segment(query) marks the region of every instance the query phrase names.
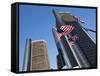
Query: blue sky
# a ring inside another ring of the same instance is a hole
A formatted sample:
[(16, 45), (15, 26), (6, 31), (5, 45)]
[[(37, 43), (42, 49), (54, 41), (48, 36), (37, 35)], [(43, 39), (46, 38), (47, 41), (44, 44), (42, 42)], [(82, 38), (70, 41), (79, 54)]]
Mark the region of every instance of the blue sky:
[[(31, 38), (33, 40), (42, 40), (40, 39), (47, 41), (48, 52), (50, 61), (50, 64), (51, 68), (55, 69), (57, 68), (56, 61), (56, 56), (58, 53), (55, 43), (52, 33), (51, 28), (52, 30), (52, 28), (55, 24), (55, 18), (52, 12), (52, 8), (53, 9), (57, 8), (59, 11), (66, 12), (71, 12), (73, 15), (81, 17), (82, 21), (83, 20), (87, 22), (82, 26), (93, 29), (95, 30), (96, 24), (96, 19), (95, 15), (96, 11), (95, 9), (89, 9), (79, 8), (63, 7), (46, 6), (26, 5), (20, 5), (19, 8), (20, 8), (19, 11), (19, 30), (20, 32), (19, 41), (20, 39), (19, 44), (19, 65), (20, 69), (22, 68), (23, 56), (24, 54), (25, 42), (27, 38)], [(90, 33), (93, 38), (95, 39), (95, 33)]]

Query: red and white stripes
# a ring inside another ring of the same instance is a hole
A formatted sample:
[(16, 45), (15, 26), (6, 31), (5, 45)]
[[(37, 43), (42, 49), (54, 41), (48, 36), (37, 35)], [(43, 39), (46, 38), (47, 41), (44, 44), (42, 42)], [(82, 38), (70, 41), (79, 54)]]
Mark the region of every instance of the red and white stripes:
[(64, 35), (64, 36), (67, 35), (73, 31), (74, 27), (75, 26), (69, 25), (62, 25), (61, 24), (60, 29), (64, 31), (61, 33), (57, 32), (58, 34), (58, 39), (60, 39), (60, 37)]
[(63, 30), (62, 35), (67, 35), (71, 32), (73, 32), (71, 31), (75, 28), (71, 25), (63, 25), (59, 28), (62, 30)]

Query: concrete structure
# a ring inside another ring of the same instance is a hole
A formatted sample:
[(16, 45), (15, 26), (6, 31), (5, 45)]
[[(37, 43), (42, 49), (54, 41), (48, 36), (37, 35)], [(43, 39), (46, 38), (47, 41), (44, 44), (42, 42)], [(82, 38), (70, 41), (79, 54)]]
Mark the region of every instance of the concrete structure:
[(25, 50), (24, 55), (23, 64), (22, 71), (36, 71), (40, 70), (38, 71), (43, 70), (50, 70), (50, 66), (48, 54), (47, 46), (46, 41), (42, 40), (36, 40), (32, 41), (31, 39), (27, 39), (26, 42)]
[(60, 68), (64, 67), (65, 63), (63, 62), (61, 57), (59, 53), (56, 57), (57, 63), (57, 69), (62, 69)]
[[(72, 14), (65, 12), (58, 12), (57, 10), (53, 10), (53, 13), (55, 17), (56, 21), (56, 27), (55, 25), (52, 29), (53, 34), (57, 47), (59, 54), (60, 55), (62, 54), (61, 60), (64, 60), (65, 63), (66, 64), (61, 67), (62, 68), (66, 66), (66, 69), (74, 68), (78, 67), (79, 68), (89, 68), (93, 67), (96, 68), (97, 66), (97, 58), (96, 54), (97, 56), (96, 44), (95, 42), (85, 29), (81, 26), (80, 22), (78, 21), (77, 20)], [(68, 26), (66, 25), (71, 25), (75, 28), (72, 32), (67, 35), (64, 35), (59, 38), (59, 32), (58, 34), (57, 29), (58, 29), (63, 25)], [(70, 38), (71, 38), (75, 35), (77, 34), (79, 38), (74, 44), (71, 43)]]
[[(62, 67), (60, 68), (58, 69), (60, 69), (64, 67), (66, 66), (66, 70), (67, 69), (78, 66), (74, 57), (68, 44), (66, 41), (65, 37), (63, 35), (59, 40), (58, 34), (55, 27), (54, 26), (52, 30), (53, 34), (56, 44), (58, 51), (59, 54), (58, 55), (60, 56), (61, 66), (58, 67)], [(57, 65), (59, 65), (58, 63)]]
[(39, 70), (49, 70), (50, 68), (49, 60), (48, 56), (48, 52), (46, 42), (43, 40), (39, 40), (41, 41), (32, 41), (31, 46), (31, 58), (30, 62), (31, 60), (30, 71)]
[(24, 57), (23, 62), (22, 71), (29, 71), (29, 70), (30, 62), (29, 64), (30, 60), (30, 54), (31, 50), (30, 52), (31, 48), (31, 39), (26, 39), (25, 48), (24, 55), (23, 59)]

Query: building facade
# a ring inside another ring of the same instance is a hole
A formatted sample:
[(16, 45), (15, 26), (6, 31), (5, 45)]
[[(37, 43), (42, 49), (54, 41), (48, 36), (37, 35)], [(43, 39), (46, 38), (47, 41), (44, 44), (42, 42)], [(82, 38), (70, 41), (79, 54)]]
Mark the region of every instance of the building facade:
[(25, 50), (24, 57), (23, 61), (24, 59), (23, 64), (22, 71), (35, 71), (46, 70), (50, 70), (50, 66), (48, 54), (47, 45), (46, 41), (42, 40), (36, 40), (32, 41), (31, 39), (27, 39), (26, 42)]
[[(76, 17), (69, 13), (65, 12), (61, 12), (61, 13), (56, 10), (53, 10), (53, 13), (55, 17), (56, 21), (56, 27), (55, 25), (52, 29), (53, 34), (58, 50), (59, 54), (62, 54), (61, 60), (64, 60), (64, 64), (65, 63), (62, 68), (65, 66), (66, 66), (66, 69), (72, 68), (70, 69), (78, 67), (79, 68), (92, 68), (90, 67), (96, 68), (97, 66), (97, 58), (96, 54), (97, 56), (96, 44), (95, 40), (92, 39), (88, 32), (84, 29), (82, 27), (80, 23), (77, 19)], [(66, 26), (66, 28), (70, 28), (68, 29), (67, 29), (68, 33), (69, 31), (71, 32), (65, 35), (59, 36), (59, 33), (62, 31), (58, 32), (60, 30), (58, 30), (62, 25)], [(69, 25), (74, 28), (72, 31), (70, 31), (71, 29), (71, 28), (68, 27)], [(60, 47), (60, 51), (59, 49)]]
[(49, 70), (50, 68), (49, 60), (47, 47), (46, 42), (43, 40), (39, 40), (41, 41), (32, 41), (31, 46), (31, 61), (30, 59), (31, 63), (30, 68), (31, 71), (36, 70)]
[(29, 38), (30, 39), (26, 39), (25, 48), (23, 60), (22, 71), (29, 71), (30, 69), (29, 67), (30, 65), (29, 61), (30, 63), (30, 58), (31, 46), (31, 39)]

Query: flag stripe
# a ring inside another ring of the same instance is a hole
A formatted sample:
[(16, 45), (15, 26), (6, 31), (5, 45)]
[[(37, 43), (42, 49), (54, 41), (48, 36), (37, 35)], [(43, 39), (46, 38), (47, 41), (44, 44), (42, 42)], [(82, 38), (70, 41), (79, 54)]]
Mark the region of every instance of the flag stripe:
[(73, 32), (71, 31), (75, 28), (71, 25), (61, 25), (60, 28), (57, 29), (64, 31), (62, 32), (58, 32), (60, 38), (62, 35), (67, 35), (71, 32)]
[(66, 26), (66, 30), (65, 28), (63, 34), (66, 35), (70, 33), (73, 29), (73, 27), (72, 26), (68, 26), (67, 28)]
[(69, 33), (75, 28), (71, 26), (70, 29)]

